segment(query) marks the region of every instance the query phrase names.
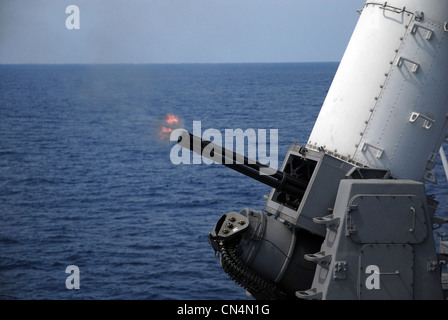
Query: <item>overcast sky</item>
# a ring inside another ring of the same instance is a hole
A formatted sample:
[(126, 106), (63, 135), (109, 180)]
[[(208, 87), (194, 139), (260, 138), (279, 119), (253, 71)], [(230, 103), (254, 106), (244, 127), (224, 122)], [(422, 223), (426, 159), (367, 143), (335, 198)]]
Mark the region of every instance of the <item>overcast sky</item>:
[[(294, 62), (337, 61), (341, 59), (359, 16), (356, 10), (363, 7), (365, 0), (68, 0), (0, 0), (0, 63), (212, 63), (235, 62)], [(79, 9), (80, 29), (67, 29), (66, 21), (70, 14), (65, 13), (68, 5), (76, 5)]]

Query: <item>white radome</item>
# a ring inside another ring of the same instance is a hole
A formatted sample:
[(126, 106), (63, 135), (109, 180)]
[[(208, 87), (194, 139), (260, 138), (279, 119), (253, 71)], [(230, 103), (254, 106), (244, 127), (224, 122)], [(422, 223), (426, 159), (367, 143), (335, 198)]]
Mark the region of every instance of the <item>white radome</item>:
[[(391, 1), (367, 1), (338, 69), (306, 146), (316, 150), (322, 148), (328, 153), (348, 162), (377, 169), (388, 169), (394, 178), (436, 182), (436, 176), (431, 172), (443, 141), (447, 138), (448, 117), (448, 0), (393, 0)], [(418, 10), (422, 7), (426, 8), (424, 12)]]

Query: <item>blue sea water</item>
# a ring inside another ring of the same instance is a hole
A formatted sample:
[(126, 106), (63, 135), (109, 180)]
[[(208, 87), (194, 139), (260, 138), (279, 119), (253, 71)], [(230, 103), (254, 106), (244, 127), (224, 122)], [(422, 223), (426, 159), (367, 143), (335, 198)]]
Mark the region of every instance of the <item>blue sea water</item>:
[[(221, 215), (229, 211), (239, 211), (246, 207), (262, 209), (265, 203), (263, 196), (270, 191), (269, 187), (219, 165), (174, 165), (170, 160), (170, 152), (174, 142), (160, 140), (159, 131), (168, 113), (177, 115), (186, 129), (191, 130), (194, 121), (201, 121), (203, 129), (278, 129), (280, 164), (289, 146), (296, 141), (306, 142), (337, 68), (337, 63), (279, 64), (198, 64), (156, 65), (0, 65), (0, 299), (7, 299), (249, 299), (244, 290), (226, 276), (206, 238)], [(442, 212), (448, 213), (446, 197), (448, 188), (439, 160), (436, 169), (440, 182), (437, 186), (429, 185), (428, 192), (436, 194)], [(68, 265), (77, 265), (80, 271), (80, 290), (66, 289)]]

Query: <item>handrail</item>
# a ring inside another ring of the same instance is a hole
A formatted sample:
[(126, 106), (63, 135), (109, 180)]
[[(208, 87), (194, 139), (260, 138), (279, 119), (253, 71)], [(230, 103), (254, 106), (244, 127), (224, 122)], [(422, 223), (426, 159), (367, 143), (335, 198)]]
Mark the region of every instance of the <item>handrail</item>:
[(382, 9), (390, 11), (396, 13), (401, 13), (406, 12), (411, 14), (415, 14), (413, 12), (407, 11), (405, 6), (404, 6), (401, 8), (395, 7), (387, 4), (387, 2), (386, 0), (383, 4), (376, 2), (367, 2), (364, 7), (368, 5), (375, 5), (380, 6), (380, 9)]

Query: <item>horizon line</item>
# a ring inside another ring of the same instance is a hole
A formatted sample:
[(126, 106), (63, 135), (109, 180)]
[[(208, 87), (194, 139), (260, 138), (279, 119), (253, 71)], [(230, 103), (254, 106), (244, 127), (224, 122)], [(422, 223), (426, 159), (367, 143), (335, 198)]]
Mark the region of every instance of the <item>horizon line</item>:
[(65, 62), (56, 62), (52, 63), (46, 62), (16, 62), (4, 63), (0, 62), (0, 65), (202, 65), (207, 64), (207, 65), (230, 64), (304, 64), (327, 63), (340, 63), (340, 61), (310, 61), (294, 62), (289, 62), (134, 62), (136, 63), (128, 62)]

